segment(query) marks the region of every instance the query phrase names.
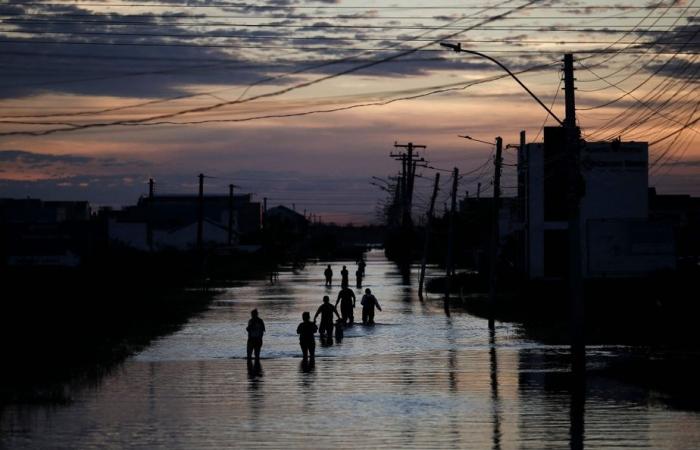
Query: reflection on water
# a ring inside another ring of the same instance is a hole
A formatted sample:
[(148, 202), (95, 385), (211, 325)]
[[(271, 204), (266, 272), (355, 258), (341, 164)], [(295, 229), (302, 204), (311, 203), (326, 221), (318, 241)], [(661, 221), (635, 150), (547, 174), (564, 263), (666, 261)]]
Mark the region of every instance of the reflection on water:
[[(655, 400), (657, 394), (603, 375), (589, 375), (587, 379), (573, 379), (568, 372), (567, 347), (545, 345), (522, 338), (518, 330), (509, 324), (497, 324), (491, 332), (486, 321), (455, 310), (446, 318), (441, 298), (428, 298), (422, 303), (404, 275), (378, 253), (371, 253), (362, 286), (373, 290), (382, 306), (373, 327), (357, 324), (346, 329), (343, 341), (317, 346), (315, 364), (302, 362), (296, 329), (303, 311), (315, 311), (324, 295), (336, 296), (338, 287), (325, 288), (322, 265), (309, 264), (296, 272), (282, 272), (274, 286), (267, 280), (231, 289), (219, 297), (208, 312), (192, 319), (181, 331), (161, 339), (128, 361), (98, 387), (75, 392), (72, 404), (58, 407), (13, 407), (2, 410), (0, 444), (4, 448), (93, 448), (116, 447), (147, 448), (524, 448), (693, 448), (700, 439), (700, 415), (695, 412), (672, 410)], [(245, 325), (253, 307), (258, 308), (267, 328), (260, 363), (245, 361)], [(592, 347), (588, 366), (598, 367), (628, 348)]]

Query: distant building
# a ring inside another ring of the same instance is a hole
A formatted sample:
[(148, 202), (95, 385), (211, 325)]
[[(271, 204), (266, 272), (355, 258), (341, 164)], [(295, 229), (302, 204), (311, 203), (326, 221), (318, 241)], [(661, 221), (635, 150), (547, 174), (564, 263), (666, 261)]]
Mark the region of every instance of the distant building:
[(95, 228), (91, 222), (91, 209), (88, 201), (46, 201), (29, 198), (25, 199), (0, 199), (0, 253), (3, 258), (3, 263), (13, 266), (56, 266), (73, 267), (78, 266), (86, 255), (90, 254), (95, 244), (96, 234)]
[[(184, 250), (196, 247), (200, 207), (197, 195), (159, 195), (140, 198), (137, 205), (108, 213), (108, 233), (111, 242), (144, 251), (169, 249)], [(233, 196), (232, 210), (229, 195), (204, 195), (202, 210), (202, 240), (205, 247), (236, 245), (244, 235), (258, 233), (261, 225), (261, 203), (251, 201), (251, 194)]]
[(7, 224), (40, 224), (38, 223), (51, 224), (75, 221), (86, 221), (90, 219), (91, 213), (91, 209), (88, 201), (45, 201), (30, 198), (24, 199), (12, 199), (6, 198), (0, 200), (0, 223)]
[(269, 209), (264, 213), (265, 223), (268, 227), (273, 226), (281, 228), (288, 232), (292, 233), (301, 234), (305, 233), (308, 227), (308, 220), (301, 214), (285, 206), (280, 205)]
[[(675, 268), (676, 260), (673, 229), (668, 223), (650, 220), (648, 200), (648, 144), (641, 142), (585, 142), (581, 150), (581, 164), (585, 193), (580, 205), (580, 215), (582, 235), (582, 262), (583, 274), (585, 278), (642, 276), (656, 271)], [(562, 128), (548, 127), (545, 131), (545, 143), (527, 144), (519, 157), (519, 190), (518, 197), (522, 210), (521, 220), (523, 225), (523, 269), (530, 279), (563, 277), (568, 269), (568, 181), (567, 158), (564, 152)]]
[(689, 263), (694, 264), (700, 263), (700, 198), (687, 195), (661, 195), (657, 193), (655, 188), (649, 188), (649, 213), (651, 219), (660, 222), (665, 222), (672, 226), (676, 240), (676, 249), (679, 257)]

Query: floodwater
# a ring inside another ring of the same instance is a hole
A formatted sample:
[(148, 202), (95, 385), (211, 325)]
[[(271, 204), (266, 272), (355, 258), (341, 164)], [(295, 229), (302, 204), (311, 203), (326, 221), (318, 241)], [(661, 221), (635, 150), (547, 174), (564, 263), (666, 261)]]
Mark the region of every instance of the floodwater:
[[(700, 413), (669, 408), (662, 395), (614, 378), (589, 376), (584, 386), (569, 382), (566, 347), (546, 345), (524, 338), (518, 327), (499, 322), (491, 335), (485, 320), (455, 310), (448, 318), (438, 298), (418, 301), (415, 269), (408, 281), (378, 251), (370, 252), (363, 287), (371, 287), (383, 308), (374, 327), (359, 325), (346, 329), (342, 342), (318, 347), (315, 366), (303, 365), (295, 331), (304, 310), (314, 313), (323, 295), (336, 296), (341, 263), (333, 263), (337, 285), (326, 290), (323, 279), (324, 264), (310, 264), (298, 272), (282, 272), (276, 285), (260, 280), (222, 292), (207, 311), (191, 319), (179, 332), (163, 337), (104, 378), (97, 386), (78, 389), (69, 405), (9, 407), (0, 414), (0, 447), (5, 448), (280, 448), (458, 448), (493, 449), (526, 448), (698, 448), (700, 444)], [(252, 308), (257, 307), (267, 326), (260, 367), (248, 368), (245, 359), (245, 326)], [(602, 345), (589, 350), (589, 365), (604, 364), (629, 348)], [(348, 265), (354, 275), (355, 264)]]

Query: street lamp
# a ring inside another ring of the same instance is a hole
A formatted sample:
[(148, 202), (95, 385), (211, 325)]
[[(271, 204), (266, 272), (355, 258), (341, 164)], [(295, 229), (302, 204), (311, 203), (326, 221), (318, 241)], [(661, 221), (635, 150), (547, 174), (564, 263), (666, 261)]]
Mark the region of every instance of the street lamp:
[(476, 51), (463, 49), (461, 44), (439, 43), (444, 47), (459, 53), (469, 53), (489, 60), (496, 64), (504, 70), (551, 116), (564, 128), (565, 141), (564, 143), (565, 153), (569, 157), (568, 172), (569, 181), (568, 194), (569, 274), (569, 297), (571, 309), (572, 340), (571, 346), (573, 373), (582, 374), (585, 370), (584, 302), (583, 293), (583, 283), (581, 261), (582, 256), (581, 239), (582, 234), (580, 216), (580, 201), (585, 188), (580, 171), (579, 152), (580, 131), (576, 124), (575, 112), (573, 54), (564, 55), (564, 68), (565, 102), (566, 112), (565, 121), (560, 119), (504, 65), (495, 59), (487, 55)]
[(564, 122), (560, 119), (526, 86), (518, 78), (515, 74), (499, 61), (487, 55), (476, 51), (464, 49), (461, 47), (461, 43), (454, 44), (441, 42), (440, 45), (446, 48), (452, 49), (454, 52), (473, 54), (489, 60), (496, 64), (504, 70), (536, 101), (546, 110), (548, 114), (552, 116), (560, 125), (565, 126)]
[(497, 144), (494, 142), (490, 142), (474, 138), (468, 135), (458, 135), (458, 137), (470, 140), (492, 146)]

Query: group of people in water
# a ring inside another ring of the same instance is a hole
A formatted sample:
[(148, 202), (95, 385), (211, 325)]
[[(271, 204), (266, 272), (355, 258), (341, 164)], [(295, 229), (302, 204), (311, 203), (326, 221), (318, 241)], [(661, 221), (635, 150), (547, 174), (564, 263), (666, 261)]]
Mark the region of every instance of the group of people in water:
[[(365, 274), (365, 270), (366, 264), (364, 259), (360, 258), (357, 263), (358, 267), (355, 273), (356, 277), (356, 284), (359, 289), (362, 285), (362, 280)], [(324, 271), (325, 281), (325, 287), (332, 287), (333, 273), (330, 263)], [(349, 285), (349, 272), (344, 264), (341, 271), (341, 286), (346, 287)]]
[[(341, 289), (338, 294), (335, 304), (331, 304), (329, 295), (324, 296), (322, 302), (312, 320), (309, 312), (303, 312), (302, 321), (297, 328), (297, 332), (304, 361), (309, 359), (313, 361), (315, 357), (315, 335), (318, 331), (321, 339), (332, 340), (334, 334), (337, 341), (343, 340), (344, 327), (354, 325), (354, 309), (356, 305), (356, 297), (354, 291), (348, 287), (348, 270), (344, 265), (341, 274)], [(265, 332), (265, 325), (256, 308), (251, 313), (251, 318), (246, 329), (248, 333), (247, 352), (247, 358), (250, 362), (254, 354), (256, 361), (259, 361), (262, 344), (262, 338)], [(375, 309), (382, 310), (378, 300), (367, 287), (360, 302), (362, 307), (362, 323), (366, 325), (374, 325)], [(357, 273), (359, 286), (364, 275), (365, 264), (364, 260), (359, 259)], [(327, 287), (332, 286), (332, 270), (329, 264), (324, 272)], [(321, 318), (319, 327), (315, 324), (319, 316)], [(337, 308), (340, 303), (340, 314)]]

